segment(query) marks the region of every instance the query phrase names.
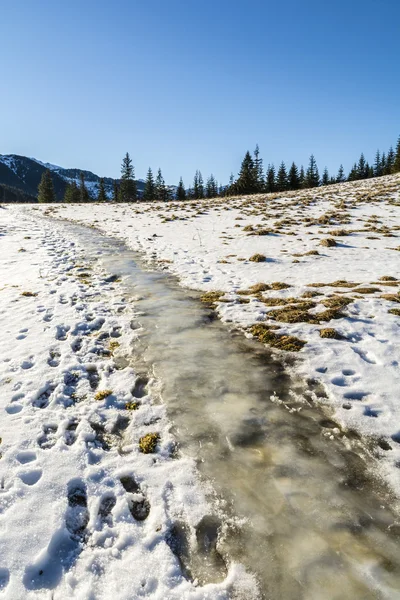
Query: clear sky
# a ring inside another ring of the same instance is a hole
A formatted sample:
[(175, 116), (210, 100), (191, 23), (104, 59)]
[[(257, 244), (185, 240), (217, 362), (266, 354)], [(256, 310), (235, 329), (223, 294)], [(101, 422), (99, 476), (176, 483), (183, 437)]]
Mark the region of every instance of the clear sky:
[(362, 150), (371, 161), (377, 148), (387, 150), (400, 133), (400, 0), (284, 0), (64, 0), (2, 0), (0, 12), (0, 154), (23, 154), (67, 167), (87, 169), (104, 176), (118, 176), (123, 153), (130, 151), (138, 178), (144, 178), (149, 165), (155, 170), (161, 165), (167, 183), (176, 183), (181, 174), (187, 186), (198, 168), (205, 178), (212, 172), (224, 184), (232, 171), (236, 175), (245, 151), (259, 145), (265, 164), (295, 161), (307, 165), (309, 154), (314, 153), (321, 172), (325, 164), (334, 174), (342, 161), (347, 172)]

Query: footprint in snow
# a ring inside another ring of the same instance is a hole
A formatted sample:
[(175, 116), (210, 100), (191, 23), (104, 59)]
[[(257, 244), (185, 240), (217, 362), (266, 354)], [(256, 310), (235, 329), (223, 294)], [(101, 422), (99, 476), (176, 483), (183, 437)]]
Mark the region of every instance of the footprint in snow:
[(50, 449), (55, 445), (57, 440), (56, 435), (58, 428), (58, 426), (54, 424), (44, 424), (43, 427), (43, 433), (38, 439), (38, 445), (43, 449)]
[(21, 472), (23, 473), (19, 473), (19, 476), (23, 483), (29, 486), (34, 486), (41, 479), (42, 475), (42, 470), (40, 469), (34, 469), (36, 470)]
[(128, 495), (128, 503), (131, 514), (136, 521), (144, 521), (148, 516), (150, 512), (150, 504), (145, 495), (142, 491), (140, 486), (131, 474), (120, 478), (121, 483)]
[(9, 583), (10, 577), (10, 573), (8, 569), (0, 567), (0, 592), (4, 591), (7, 587)]
[(61, 354), (58, 350), (54, 349), (50, 349), (49, 353), (49, 357), (47, 361), (48, 365), (51, 367), (58, 367), (60, 362), (59, 360), (61, 356)]
[(28, 359), (23, 361), (20, 366), (22, 369), (27, 370), (33, 367), (35, 363), (34, 362), (34, 357), (32, 356)]
[(67, 338), (67, 334), (71, 327), (62, 325), (57, 325), (56, 328), (56, 334), (55, 336), (57, 340), (61, 341), (65, 341)]
[(68, 504), (65, 519), (65, 527), (62, 527), (54, 533), (46, 550), (40, 554), (35, 564), (27, 566), (23, 579), (23, 583), (28, 590), (53, 589), (59, 584), (64, 573), (73, 566), (83, 548), (87, 536), (86, 527), (89, 520), (89, 513), (87, 507), (87, 497), (85, 484), (79, 480), (74, 480), (69, 483), (67, 496)]
[(22, 451), (17, 454), (16, 457), (17, 461), (21, 464), (26, 464), (34, 461), (37, 459), (37, 455), (34, 451), (26, 450), (27, 451)]
[(79, 422), (77, 419), (72, 419), (67, 425), (65, 429), (64, 438), (66, 445), (71, 446), (75, 443), (77, 437), (76, 432)]
[(103, 528), (105, 524), (112, 528), (112, 511), (116, 503), (116, 497), (112, 492), (108, 492), (110, 493), (105, 494), (101, 500), (98, 513), (98, 518), (100, 523), (100, 527)]
[(34, 407), (42, 409), (46, 408), (49, 404), (49, 400), (52, 394), (57, 386), (51, 382), (47, 382), (37, 393), (35, 398), (33, 399), (32, 404)]
[(5, 410), (9, 415), (17, 414), (23, 410), (23, 406), (22, 405), (17, 403), (13, 403), (6, 407)]

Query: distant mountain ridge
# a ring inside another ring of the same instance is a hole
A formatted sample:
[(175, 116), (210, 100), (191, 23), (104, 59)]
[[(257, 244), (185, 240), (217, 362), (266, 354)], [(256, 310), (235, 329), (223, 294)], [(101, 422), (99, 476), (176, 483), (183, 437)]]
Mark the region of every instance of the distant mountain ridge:
[[(63, 200), (67, 184), (75, 181), (79, 186), (80, 180), (80, 174), (83, 173), (90, 197), (95, 200), (98, 194), (100, 176), (85, 170), (72, 168), (68, 169), (48, 163), (44, 163), (36, 159), (18, 155), (12, 154), (8, 155), (0, 155), (0, 202), (22, 202), (33, 201), (37, 198), (38, 188), (43, 172), (49, 168), (51, 172), (55, 192), (58, 202)], [(112, 197), (114, 182), (114, 178), (104, 177), (105, 190), (108, 197)], [(141, 180), (136, 180), (139, 195), (143, 193), (145, 183)]]

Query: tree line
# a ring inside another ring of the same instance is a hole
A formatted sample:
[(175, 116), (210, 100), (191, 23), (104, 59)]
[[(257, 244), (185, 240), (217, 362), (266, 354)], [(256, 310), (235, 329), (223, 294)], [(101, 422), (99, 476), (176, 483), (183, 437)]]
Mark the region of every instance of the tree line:
[[(229, 185), (221, 186), (212, 173), (204, 183), (202, 173), (196, 169), (192, 186), (186, 189), (181, 176), (175, 193), (166, 185), (160, 167), (155, 178), (151, 168), (148, 169), (143, 194), (139, 195), (134, 177), (134, 168), (129, 152), (124, 156), (121, 167), (121, 177), (119, 181), (114, 180), (112, 202), (159, 201), (163, 202), (173, 199), (180, 201), (225, 196), (280, 192), (311, 188), (387, 175), (400, 172), (400, 135), (395, 150), (391, 146), (387, 153), (376, 152), (374, 163), (370, 165), (362, 153), (346, 177), (342, 164), (335, 176), (331, 176), (325, 166), (321, 177), (314, 154), (310, 156), (307, 169), (292, 162), (289, 169), (283, 160), (277, 170), (273, 164), (269, 164), (265, 172), (258, 144), (252, 155), (248, 150), (243, 159), (237, 179), (231, 174)], [(94, 200), (90, 196), (86, 186), (83, 173), (81, 173), (79, 184), (74, 181), (67, 184), (64, 197), (65, 203), (86, 203)], [(55, 202), (56, 198), (50, 171), (46, 170), (43, 174), (38, 190), (38, 202)], [(108, 201), (103, 178), (100, 178), (96, 201), (101, 202)]]

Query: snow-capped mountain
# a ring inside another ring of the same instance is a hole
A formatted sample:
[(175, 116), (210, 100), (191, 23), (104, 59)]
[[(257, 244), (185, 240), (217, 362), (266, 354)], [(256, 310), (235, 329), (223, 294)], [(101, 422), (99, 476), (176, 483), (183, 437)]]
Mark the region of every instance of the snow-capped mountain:
[[(63, 198), (67, 184), (75, 181), (79, 186), (81, 173), (83, 173), (86, 186), (90, 196), (94, 199), (97, 197), (100, 179), (101, 177), (91, 172), (79, 169), (68, 169), (49, 163), (44, 163), (34, 158), (11, 154), (12, 155), (0, 155), (0, 188), (3, 188), (3, 192), (4, 198), (15, 195), (16, 197), (21, 196), (17, 201), (25, 201), (36, 198), (38, 188), (43, 172), (48, 168), (52, 173), (52, 178), (57, 199), (61, 201)], [(114, 179), (105, 176), (104, 183), (107, 196), (111, 198), (113, 189)], [(139, 193), (143, 192), (144, 184), (142, 181), (137, 181), (137, 185)], [(0, 201), (3, 195), (0, 192)]]

